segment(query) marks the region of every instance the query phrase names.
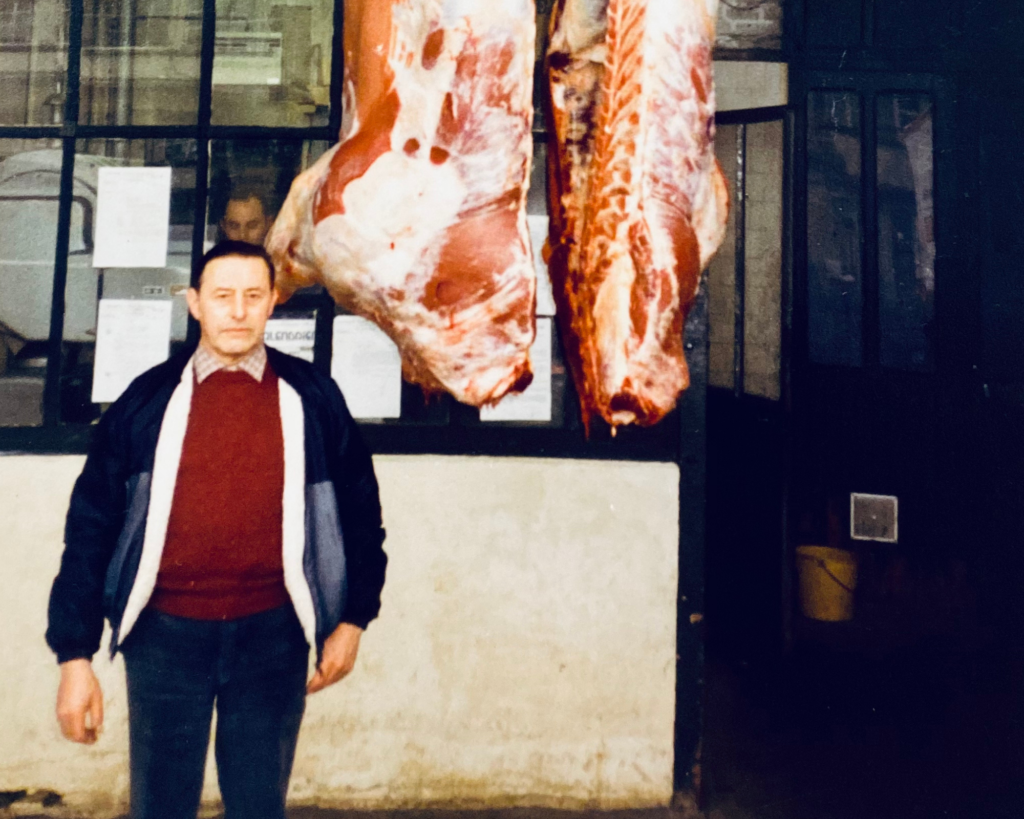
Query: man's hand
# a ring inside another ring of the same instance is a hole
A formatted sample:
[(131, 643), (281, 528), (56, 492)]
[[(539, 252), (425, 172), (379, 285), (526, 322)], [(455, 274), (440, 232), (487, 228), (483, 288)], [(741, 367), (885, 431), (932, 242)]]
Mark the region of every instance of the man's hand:
[(323, 649), (321, 660), (316, 672), (307, 685), (307, 694), (315, 693), (339, 681), (350, 673), (356, 661), (362, 629), (352, 624), (342, 622), (326, 640)]
[(61, 679), (58, 691), (56, 711), (63, 736), (72, 741), (85, 744), (95, 743), (102, 729), (103, 719), (103, 698), (101, 688), (92, 668), (90, 660), (84, 659), (76, 659), (61, 664)]

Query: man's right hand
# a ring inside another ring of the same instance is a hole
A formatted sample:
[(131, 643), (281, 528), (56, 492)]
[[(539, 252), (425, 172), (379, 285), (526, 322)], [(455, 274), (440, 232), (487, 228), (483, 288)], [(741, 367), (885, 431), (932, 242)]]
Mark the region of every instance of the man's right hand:
[(90, 660), (84, 659), (74, 659), (61, 664), (61, 679), (58, 691), (56, 712), (64, 737), (72, 741), (87, 744), (95, 743), (102, 729), (103, 717), (103, 699), (100, 685), (93, 671)]

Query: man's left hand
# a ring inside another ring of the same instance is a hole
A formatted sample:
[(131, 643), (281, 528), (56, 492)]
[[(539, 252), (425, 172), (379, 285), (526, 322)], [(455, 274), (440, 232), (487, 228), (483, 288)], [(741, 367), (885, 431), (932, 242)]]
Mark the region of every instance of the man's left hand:
[(316, 672), (307, 685), (307, 694), (313, 694), (339, 681), (349, 674), (354, 667), (363, 630), (355, 625), (342, 622), (325, 641), (321, 659)]

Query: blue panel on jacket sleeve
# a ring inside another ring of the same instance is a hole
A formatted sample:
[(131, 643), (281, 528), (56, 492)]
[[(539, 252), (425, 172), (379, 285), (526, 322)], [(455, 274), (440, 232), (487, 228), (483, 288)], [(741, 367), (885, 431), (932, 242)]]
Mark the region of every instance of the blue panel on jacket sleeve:
[(304, 571), (311, 591), (316, 612), (318, 637), (327, 637), (339, 623), (346, 603), (347, 591), (346, 562), (343, 539), (337, 507), (334, 485), (329, 481), (323, 481), (306, 487), (306, 546), (304, 558)]

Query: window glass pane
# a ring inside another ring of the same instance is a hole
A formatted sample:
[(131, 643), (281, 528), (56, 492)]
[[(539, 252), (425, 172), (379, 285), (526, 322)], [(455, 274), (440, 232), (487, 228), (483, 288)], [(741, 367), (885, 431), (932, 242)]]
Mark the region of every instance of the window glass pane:
[(807, 220), (808, 240), (808, 309), (809, 353), (812, 361), (824, 364), (860, 365), (862, 361), (861, 178), (860, 100), (856, 92), (822, 92), (808, 94)]
[(931, 100), (925, 95), (889, 95), (880, 95), (877, 100), (878, 150), (877, 159), (879, 239), (879, 314), (881, 337), (881, 363), (885, 366), (907, 369), (929, 369), (934, 365), (931, 334), (934, 316), (935, 265), (936, 250), (933, 226), (933, 149)]
[(202, 0), (84, 0), (83, 39), (81, 65), (81, 94), (79, 120), (83, 124), (118, 125), (193, 124), (197, 119), (202, 13)]
[(779, 121), (747, 125), (745, 269), (744, 386), (745, 393), (776, 400), (780, 397), (782, 239), (783, 123)]
[(213, 75), (212, 119), (214, 124), (307, 127), (327, 124), (330, 101), (330, 78), (333, 35), (334, 0), (291, 0), (283, 3), (278, 0), (217, 0), (216, 42)]
[[(735, 204), (729, 210), (725, 238), (710, 263), (708, 273), (708, 301), (710, 331), (709, 382), (711, 386), (734, 389), (735, 307), (735, 267), (736, 263)], [(734, 196), (736, 174), (738, 127), (733, 125), (717, 126), (715, 140), (715, 153), (730, 190)]]
[[(58, 140), (24, 140), (0, 139), (0, 225), (4, 226), (0, 233), (0, 426), (34, 426), (42, 423), (42, 400), (50, 322), (62, 151)], [(81, 232), (81, 208), (77, 224)]]
[[(187, 328), (185, 293), (189, 281), (195, 197), (196, 143), (191, 140), (148, 139), (144, 140), (80, 140), (76, 148), (75, 194), (82, 207), (82, 237), (76, 251), (73, 226), (72, 249), (69, 255), (64, 331), (64, 359), (61, 377), (61, 419), (67, 423), (90, 422), (99, 416), (102, 407), (91, 400), (99, 302), (103, 299), (122, 300), (157, 300), (171, 303), (171, 346), (184, 342)], [(104, 167), (171, 167), (171, 184), (167, 258), (164, 267), (119, 267), (95, 268), (93, 263), (99, 170)]]
[(62, 123), (65, 96), (65, 76), (67, 68), (67, 4), (58, 0), (3, 0), (0, 4), (0, 89), (0, 125), (52, 125)]
[(211, 243), (224, 239), (235, 239), (261, 244), (289, 190), (295, 177), (312, 165), (327, 149), (329, 143), (321, 141), (280, 140), (216, 140), (211, 143), (209, 192), (206, 241)]

